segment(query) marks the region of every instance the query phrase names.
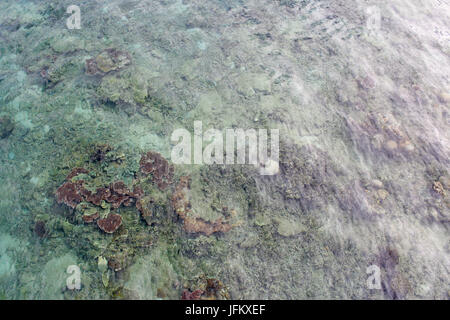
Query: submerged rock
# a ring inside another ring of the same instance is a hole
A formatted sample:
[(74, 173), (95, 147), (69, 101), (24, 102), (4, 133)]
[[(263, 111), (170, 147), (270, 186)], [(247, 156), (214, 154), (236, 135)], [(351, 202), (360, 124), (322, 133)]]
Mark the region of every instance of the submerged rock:
[(41, 221), (37, 221), (35, 224), (34, 229), (35, 234), (42, 238), (46, 237), (48, 233), (46, 227), (45, 222)]
[(4, 117), (0, 117), (0, 139), (2, 139), (6, 138), (11, 134), (14, 129), (14, 124), (10, 117), (6, 116), (2, 116)]

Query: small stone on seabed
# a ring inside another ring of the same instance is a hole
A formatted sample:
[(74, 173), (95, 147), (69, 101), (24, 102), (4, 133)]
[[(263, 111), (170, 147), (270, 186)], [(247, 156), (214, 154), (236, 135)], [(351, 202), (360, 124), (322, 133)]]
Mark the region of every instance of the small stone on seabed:
[(389, 193), (385, 190), (383, 189), (381, 189), (377, 191), (378, 196), (380, 200), (384, 200), (388, 197)]
[(8, 137), (12, 132), (14, 128), (14, 124), (10, 117), (6, 116), (2, 117), (0, 117), (0, 139), (3, 139)]
[(441, 195), (445, 195), (445, 191), (443, 186), (440, 181), (435, 181), (433, 184), (433, 190), (439, 194)]
[(372, 186), (376, 188), (382, 188), (383, 186), (383, 185), (382, 181), (378, 180), (379, 179), (376, 179), (372, 180)]
[(406, 141), (402, 143), (401, 142), (400, 147), (403, 149), (410, 152), (414, 150), (414, 148), (413, 144), (409, 141)]
[(441, 102), (446, 103), (450, 102), (450, 93), (441, 92), (440, 94), (439, 92), (438, 98)]
[(396, 144), (398, 143), (393, 140), (389, 140), (386, 144), (387, 145), (385, 145), (387, 149), (392, 151), (393, 150), (397, 149), (398, 145)]

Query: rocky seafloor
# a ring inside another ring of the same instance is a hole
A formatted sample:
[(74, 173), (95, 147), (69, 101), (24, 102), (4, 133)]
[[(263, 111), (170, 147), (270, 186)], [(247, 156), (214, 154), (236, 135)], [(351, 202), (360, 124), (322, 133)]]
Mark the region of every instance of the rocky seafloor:
[[(449, 299), (450, 145), (449, 115), (450, 99), (450, 3), (446, 0), (327, 0), (65, 0), (43, 1), (1, 0), (0, 9), (0, 299)], [(171, 160), (171, 133), (180, 127), (192, 131), (197, 120), (206, 128), (280, 129), (279, 174), (263, 176), (254, 165), (177, 165)], [(76, 265), (81, 271), (81, 289), (69, 290), (67, 267)], [(81, 11), (81, 29), (69, 29), (67, 7), (77, 5)], [(381, 287), (368, 288), (368, 266), (379, 266)]]

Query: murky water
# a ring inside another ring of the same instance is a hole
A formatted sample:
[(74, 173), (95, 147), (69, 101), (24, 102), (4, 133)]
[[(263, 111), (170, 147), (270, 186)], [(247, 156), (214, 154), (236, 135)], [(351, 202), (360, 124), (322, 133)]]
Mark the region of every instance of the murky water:
[[(35, 1), (2, 0), (0, 6), (0, 297), (4, 299), (345, 299), (449, 299), (449, 259), (450, 181), (449, 163), (450, 49), (450, 3), (445, 0), (412, 1), (238, 0)], [(171, 135), (181, 129), (192, 139), (192, 159), (195, 151), (195, 123), (202, 124), (203, 150), (220, 160), (233, 153), (220, 142), (227, 129), (279, 130), (279, 158), (271, 175), (261, 175), (261, 164), (208, 164), (203, 153), (202, 164), (178, 164), (172, 151), (179, 141)], [(208, 129), (215, 129), (218, 136), (207, 137)]]

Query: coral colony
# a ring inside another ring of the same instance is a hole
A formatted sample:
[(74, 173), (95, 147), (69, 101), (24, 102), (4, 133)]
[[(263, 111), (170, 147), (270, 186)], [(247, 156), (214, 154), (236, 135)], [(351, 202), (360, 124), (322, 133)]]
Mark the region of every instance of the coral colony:
[[(149, 224), (151, 220), (156, 204), (152, 196), (144, 193), (141, 186), (149, 181), (163, 191), (173, 184), (174, 167), (158, 153), (150, 151), (142, 156), (140, 163), (140, 171), (139, 178), (133, 181), (132, 191), (121, 181), (114, 182), (109, 185), (98, 188), (93, 191), (89, 190), (91, 179), (87, 170), (83, 168), (74, 168), (70, 174), (66, 177), (66, 181), (55, 192), (57, 203), (62, 203), (82, 214), (82, 220), (86, 223), (96, 222), (99, 228), (106, 233), (113, 233), (122, 225), (122, 219), (120, 215), (112, 212), (122, 206), (130, 206), (135, 204), (145, 221)], [(207, 222), (200, 218), (189, 217), (187, 214), (192, 210), (189, 201), (189, 177), (183, 176), (176, 185), (170, 200), (175, 212), (182, 220), (186, 231), (190, 233), (201, 233), (208, 235), (218, 232), (227, 232), (231, 230), (232, 226), (221, 219), (213, 222)]]

